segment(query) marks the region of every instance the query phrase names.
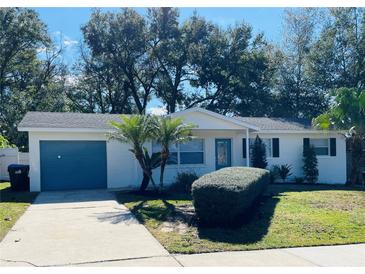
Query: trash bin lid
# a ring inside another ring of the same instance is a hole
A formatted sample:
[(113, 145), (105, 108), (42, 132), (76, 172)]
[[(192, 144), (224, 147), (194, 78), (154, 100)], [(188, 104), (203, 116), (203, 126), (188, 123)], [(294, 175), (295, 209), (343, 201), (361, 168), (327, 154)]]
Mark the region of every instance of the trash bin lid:
[(29, 170), (29, 165), (17, 164), (10, 164), (8, 167), (8, 171), (11, 170), (19, 170), (17, 169), (25, 170)]

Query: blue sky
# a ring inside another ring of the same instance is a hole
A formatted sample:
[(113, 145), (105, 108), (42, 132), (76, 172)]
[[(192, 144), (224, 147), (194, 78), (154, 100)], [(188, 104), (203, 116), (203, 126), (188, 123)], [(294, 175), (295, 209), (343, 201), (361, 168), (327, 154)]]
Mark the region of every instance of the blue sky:
[[(203, 16), (208, 20), (218, 24), (223, 27), (239, 22), (245, 21), (251, 25), (254, 33), (264, 32), (266, 38), (270, 41), (276, 43), (280, 43), (282, 30), (282, 16), (285, 9), (281, 8), (180, 8), (180, 20), (183, 21), (191, 15), (196, 9), (199, 15)], [(63, 59), (70, 67), (78, 59), (79, 51), (79, 44), (82, 38), (80, 27), (87, 22), (92, 12), (93, 8), (34, 8), (39, 14), (42, 21), (47, 24), (49, 33), (58, 45), (60, 42), (60, 37), (62, 37), (64, 50)], [(149, 107), (156, 107), (161, 104), (154, 99), (151, 103)], [(101, 8), (105, 11), (116, 11), (120, 8)], [(135, 9), (142, 14), (146, 14), (146, 9), (142, 8)]]

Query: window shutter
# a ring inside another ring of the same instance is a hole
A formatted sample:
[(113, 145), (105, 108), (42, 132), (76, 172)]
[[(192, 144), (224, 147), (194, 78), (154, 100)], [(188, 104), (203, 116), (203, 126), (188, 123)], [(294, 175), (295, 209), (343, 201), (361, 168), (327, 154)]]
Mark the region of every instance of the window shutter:
[(309, 148), (310, 142), (309, 138), (303, 138), (303, 151), (307, 148)]
[(243, 153), (243, 158), (247, 158), (246, 142), (246, 138), (244, 138), (242, 139)]
[(278, 158), (279, 156), (279, 138), (274, 138), (272, 139), (273, 149), (273, 157), (274, 157)]
[(330, 138), (330, 156), (336, 156), (336, 138)]

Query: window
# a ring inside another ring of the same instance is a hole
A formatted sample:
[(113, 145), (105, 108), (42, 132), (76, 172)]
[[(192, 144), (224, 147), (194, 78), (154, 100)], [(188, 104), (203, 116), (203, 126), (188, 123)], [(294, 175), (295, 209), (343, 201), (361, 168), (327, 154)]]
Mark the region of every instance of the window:
[[(266, 152), (266, 157), (272, 157), (272, 138), (261, 138), (262, 141), (265, 146)], [(250, 139), (250, 155), (252, 155), (252, 146), (254, 143), (255, 139), (251, 138)]]
[(329, 154), (329, 139), (327, 138), (323, 139), (310, 139), (310, 145), (313, 145), (315, 149), (316, 155), (319, 156), (328, 156)]
[[(204, 164), (204, 139), (195, 139), (186, 143), (180, 144), (175, 144), (169, 148), (170, 152), (169, 158), (167, 162), (168, 165), (179, 164), (183, 165), (186, 164)], [(153, 141), (152, 146), (152, 153), (161, 152), (161, 145)]]
[[(168, 159), (167, 162), (168, 165), (175, 164), (179, 163), (178, 162), (178, 155), (177, 157), (178, 152), (178, 148), (176, 144), (169, 146), (169, 148), (170, 154)], [(161, 146), (160, 144), (156, 142), (152, 142), (152, 153), (156, 153), (161, 152)]]
[(180, 147), (180, 164), (203, 164), (204, 162), (204, 144), (203, 139), (195, 139), (191, 141), (186, 143), (180, 144), (179, 149)]

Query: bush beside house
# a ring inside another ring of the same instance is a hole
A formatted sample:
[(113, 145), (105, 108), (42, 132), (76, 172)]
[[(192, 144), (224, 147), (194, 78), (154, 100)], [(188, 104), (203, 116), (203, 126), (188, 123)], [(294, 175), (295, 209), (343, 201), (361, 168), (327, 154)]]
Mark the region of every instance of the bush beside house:
[(304, 178), (306, 182), (311, 183), (316, 183), (318, 180), (319, 171), (318, 170), (318, 162), (316, 154), (315, 149), (314, 147), (308, 144), (304, 144), (303, 157), (303, 161), (304, 163), (303, 168)]
[(194, 172), (179, 172), (176, 176), (174, 182), (170, 185), (169, 190), (170, 192), (175, 193), (191, 194), (191, 191), (193, 182), (197, 180), (198, 178), (197, 174)]
[(256, 199), (262, 194), (270, 179), (269, 171), (263, 169), (243, 167), (229, 167), (204, 175), (193, 183), (192, 188), (193, 203), (200, 224), (207, 226), (235, 226), (240, 224), (240, 222), (246, 214), (248, 209), (250, 209)]
[(257, 135), (251, 147), (252, 151), (251, 162), (252, 167), (260, 168), (265, 169), (267, 166), (268, 165), (266, 157), (266, 148), (264, 143), (261, 138)]

